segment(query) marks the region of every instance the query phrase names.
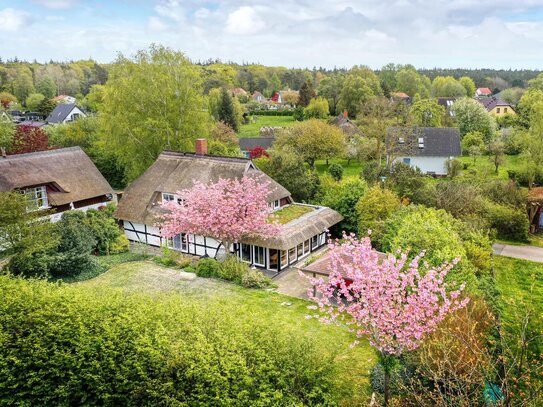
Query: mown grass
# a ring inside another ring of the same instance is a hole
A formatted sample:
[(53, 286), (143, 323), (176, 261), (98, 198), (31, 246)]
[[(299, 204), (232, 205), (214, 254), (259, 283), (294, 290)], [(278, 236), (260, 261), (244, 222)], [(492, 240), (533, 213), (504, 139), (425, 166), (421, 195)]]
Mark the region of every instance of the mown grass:
[(336, 164), (340, 164), (343, 168), (343, 178), (357, 178), (359, 177), (364, 165), (362, 161), (353, 160), (349, 163), (344, 159), (330, 159), (326, 165), (326, 160), (317, 160), (315, 164), (316, 169), (320, 176), (321, 175), (326, 174), (330, 165), (335, 163)]
[(369, 382), (369, 371), (376, 361), (375, 354), (367, 342), (363, 342), (352, 350), (349, 345), (355, 340), (354, 336), (342, 327), (322, 324), (314, 319), (306, 319), (308, 302), (269, 291), (246, 289), (227, 282), (211, 279), (194, 278), (187, 273), (163, 267), (148, 261), (127, 263), (116, 266), (96, 278), (77, 284), (90, 289), (110, 287), (118, 288), (130, 293), (145, 293), (149, 295), (169, 293), (173, 297), (177, 296), (181, 298), (191, 297), (201, 302), (202, 307), (213, 307), (214, 302), (233, 304), (239, 311), (239, 319), (245, 315), (265, 320), (277, 327), (284, 327), (289, 330), (294, 329), (303, 337), (311, 338), (323, 353), (335, 355), (335, 361), (337, 365), (337, 378), (336, 383), (339, 405), (346, 406), (367, 405), (371, 392)]
[[(496, 272), (496, 285), (501, 295), (502, 315), (503, 320), (511, 329), (518, 330), (521, 326), (523, 319), (529, 314), (530, 326), (540, 333), (543, 328), (543, 263), (539, 263), (525, 260), (496, 256), (494, 258), (494, 264)], [(541, 338), (536, 342), (543, 344)]]
[(256, 120), (255, 123), (251, 123), (242, 125), (238, 132), (238, 136), (241, 138), (250, 137), (260, 137), (260, 128), (265, 126), (274, 127), (287, 127), (292, 126), (295, 122), (292, 116), (253, 116)]
[(498, 172), (496, 175), (493, 159), (491, 156), (484, 156), (478, 157), (474, 165), (472, 158), (467, 156), (457, 157), (461, 162), (468, 164), (468, 168), (463, 171), (463, 175), (475, 175), (482, 178), (487, 179), (505, 180), (509, 179), (508, 170), (518, 171), (521, 161), (518, 155), (510, 156), (512, 155), (505, 155), (503, 165), (499, 166)]

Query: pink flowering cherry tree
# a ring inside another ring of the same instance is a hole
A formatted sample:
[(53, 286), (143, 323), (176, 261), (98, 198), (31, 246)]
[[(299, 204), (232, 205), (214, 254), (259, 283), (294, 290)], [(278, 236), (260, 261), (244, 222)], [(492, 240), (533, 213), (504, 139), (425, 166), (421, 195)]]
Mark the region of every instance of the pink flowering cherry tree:
[(435, 330), (440, 322), (449, 314), (465, 306), (470, 299), (461, 299), (460, 295), (464, 288), (463, 284), (456, 290), (449, 290), (444, 278), (457, 262), (430, 269), (426, 264), (421, 264), (424, 252), (409, 261), (406, 251), (397, 257), (389, 255), (384, 259), (380, 258), (379, 253), (372, 248), (369, 236), (360, 240), (353, 235), (344, 235), (342, 241), (330, 242), (330, 273), (328, 279), (318, 278), (309, 278), (314, 289), (309, 290), (309, 296), (319, 305), (308, 307), (321, 312), (307, 318), (315, 317), (326, 323), (346, 324), (358, 338), (367, 338), (369, 342), (379, 353), (379, 358), (385, 372), (384, 389), (385, 405), (388, 405), (390, 373), (395, 361), (395, 357), (417, 348), (426, 335)]
[(269, 192), (267, 183), (258, 182), (252, 178), (245, 176), (241, 179), (221, 179), (217, 182), (207, 185), (196, 181), (192, 188), (176, 192), (182, 203), (172, 201), (163, 203), (162, 207), (168, 210), (159, 223), (163, 237), (171, 238), (181, 233), (187, 233), (215, 238), (223, 245), (228, 257), (232, 243), (236, 243), (243, 239), (254, 237), (269, 238), (280, 232), (281, 226), (275, 222), (269, 222), (269, 209), (266, 199)]

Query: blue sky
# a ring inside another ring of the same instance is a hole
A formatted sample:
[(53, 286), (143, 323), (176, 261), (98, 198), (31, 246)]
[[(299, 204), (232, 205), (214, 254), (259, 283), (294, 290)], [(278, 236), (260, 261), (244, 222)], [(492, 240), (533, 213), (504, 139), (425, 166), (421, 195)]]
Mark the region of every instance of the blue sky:
[(184, 0), (0, 0), (0, 56), (5, 59), (15, 57), (38, 61), (79, 59), (91, 57), (101, 62), (112, 62), (118, 52), (130, 55), (154, 42), (184, 51), (193, 60), (219, 58), (225, 61), (251, 62), (292, 67), (349, 67), (358, 63), (377, 68), (389, 62), (410, 63), (418, 67), (435, 67), (543, 68), (543, 0), (494, 1), (480, 0), (258, 0), (251, 1), (235, 0), (212, 1)]

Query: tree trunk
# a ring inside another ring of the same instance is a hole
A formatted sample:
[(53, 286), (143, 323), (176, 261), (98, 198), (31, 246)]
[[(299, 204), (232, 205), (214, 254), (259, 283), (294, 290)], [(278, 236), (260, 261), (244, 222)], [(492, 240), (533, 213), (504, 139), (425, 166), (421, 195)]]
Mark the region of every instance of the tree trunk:
[(388, 407), (389, 403), (389, 391), (390, 373), (390, 369), (385, 366), (384, 373), (384, 403), (385, 407)]

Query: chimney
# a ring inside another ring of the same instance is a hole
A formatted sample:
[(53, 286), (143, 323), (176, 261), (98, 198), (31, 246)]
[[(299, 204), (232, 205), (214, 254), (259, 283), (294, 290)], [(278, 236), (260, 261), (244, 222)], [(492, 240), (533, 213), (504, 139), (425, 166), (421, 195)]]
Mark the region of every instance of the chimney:
[(201, 139), (196, 139), (195, 144), (195, 153), (198, 155), (207, 155), (208, 151), (208, 147), (207, 140), (203, 138), (199, 138)]
[(2, 158), (7, 158), (6, 151), (7, 150), (3, 147), (0, 147), (1, 154)]
[(344, 110), (343, 115), (344, 118), (347, 119), (348, 119), (348, 111), (346, 110)]

